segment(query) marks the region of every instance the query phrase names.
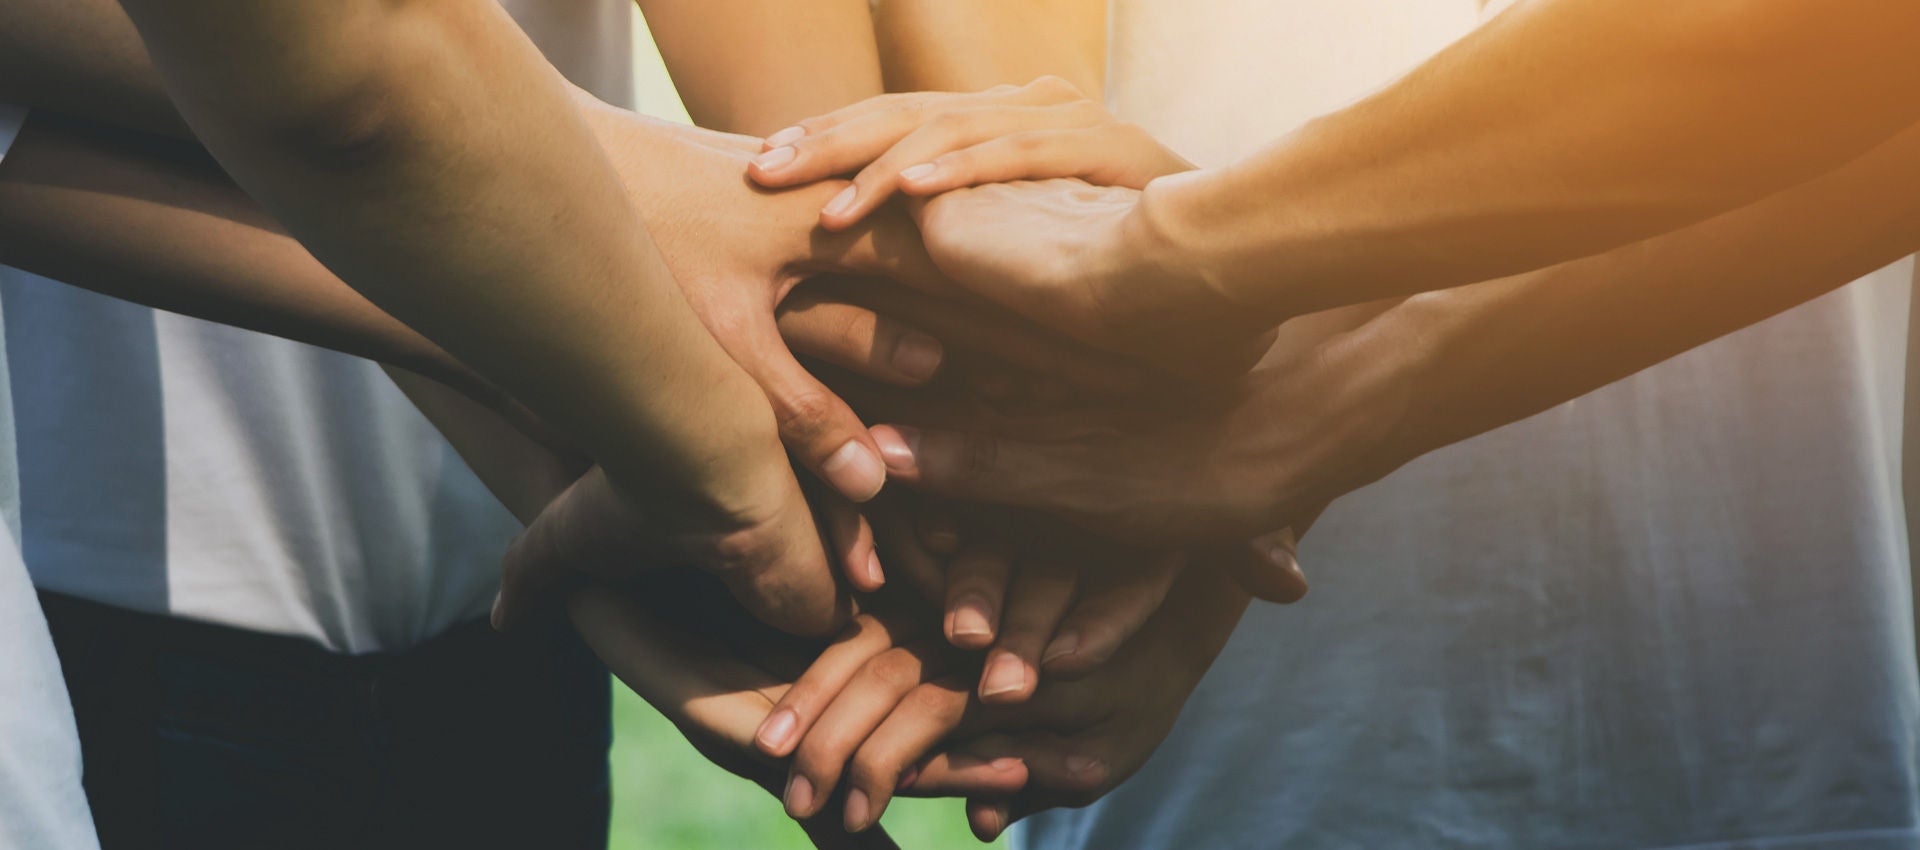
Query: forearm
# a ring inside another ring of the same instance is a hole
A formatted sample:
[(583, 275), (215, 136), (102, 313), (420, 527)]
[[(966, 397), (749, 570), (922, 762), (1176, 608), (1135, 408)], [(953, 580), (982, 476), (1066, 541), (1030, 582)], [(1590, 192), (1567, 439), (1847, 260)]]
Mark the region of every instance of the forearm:
[(1064, 78), (1098, 101), (1102, 94), (1105, 73), (1106, 0), (880, 0), (874, 6), (874, 21), (888, 91), (975, 91), (1006, 84), (1024, 84), (1047, 74)]
[(782, 0), (638, 0), (689, 115), (698, 126), (761, 137), (794, 122), (881, 93), (881, 79), (873, 26), (867, 0), (821, 0), (804, 4)]
[(176, 149), (36, 111), (0, 170), (0, 262), (86, 289), (165, 310), (255, 330), (393, 364), (435, 378), (487, 403), (499, 401), (499, 392), (431, 342), (388, 315), (331, 274), (208, 161), (185, 146)]
[(1920, 66), (1911, 62), (1912, 45), (1920, 38), (1920, 6), (1866, 0), (1675, 3), (1664, 0), (1539, 0), (1510, 10), (1386, 89), (1344, 110), (1325, 116), (1249, 159), (1218, 171), (1169, 178), (1148, 190), (1149, 217), (1207, 282), (1234, 301), (1277, 318), (1342, 304), (1495, 278), (1602, 251), (1727, 210), (1836, 167), (1902, 129), (1920, 112)]
[(552, 420), (624, 481), (649, 475), (683, 483), (714, 473), (740, 481), (756, 477), (737, 466), (750, 460), (715, 450), (645, 454), (648, 448), (750, 444), (771, 431), (770, 412), (756, 420), (753, 404), (765, 402), (701, 327), (670, 278), (562, 81), (498, 8), (487, 2), (273, 4), (269, 7), (130, 0), (126, 4), (190, 125), (235, 178), (345, 281)]
[(1356, 332), (1350, 354), (1373, 350), (1407, 362), (1402, 381), (1414, 400), (1397, 439), (1402, 460), (1531, 415), (1826, 293), (1920, 248), (1920, 129), (1915, 127), (1840, 170), (1751, 206), (1634, 246), (1519, 277), (1415, 297)]
[(0, 6), (0, 101), (60, 112), (134, 130), (182, 138), (191, 136), (166, 92), (136, 29), (116, 0), (11, 0)]

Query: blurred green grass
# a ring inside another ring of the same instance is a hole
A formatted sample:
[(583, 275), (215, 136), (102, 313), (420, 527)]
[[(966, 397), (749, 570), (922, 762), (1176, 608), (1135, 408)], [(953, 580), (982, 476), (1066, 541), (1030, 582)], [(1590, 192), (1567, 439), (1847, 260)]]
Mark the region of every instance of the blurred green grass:
[[(783, 812), (778, 801), (757, 786), (722, 770), (703, 759), (670, 723), (616, 680), (614, 684), (613, 807), (609, 837), (609, 850), (779, 850), (811, 848), (803, 833)], [(973, 839), (966, 825), (960, 801), (902, 799), (891, 803), (882, 821), (902, 850), (941, 850), (1006, 846), (1003, 841), (985, 846)]]
[[(616, 680), (614, 684), (613, 808), (609, 838), (610, 850), (779, 850), (811, 848), (802, 831), (783, 812), (778, 802), (763, 790), (706, 762), (670, 723)], [(984, 846), (970, 836), (959, 800), (901, 800), (891, 802), (882, 822), (903, 850), (1004, 847), (1004, 842)], [(636, 96), (642, 113), (687, 124), (688, 118), (643, 21), (637, 18), (633, 36)]]

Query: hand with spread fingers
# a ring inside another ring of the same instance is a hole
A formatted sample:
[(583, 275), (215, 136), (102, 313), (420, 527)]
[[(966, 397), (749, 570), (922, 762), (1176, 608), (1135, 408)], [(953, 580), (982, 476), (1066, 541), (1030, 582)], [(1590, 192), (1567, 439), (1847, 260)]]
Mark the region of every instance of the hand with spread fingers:
[(900, 192), (918, 198), (985, 183), (1072, 177), (1097, 185), (1143, 189), (1153, 178), (1194, 169), (1193, 165), (1135, 125), (1122, 122), (1072, 84), (1056, 76), (1043, 76), (1024, 86), (1004, 86), (973, 93), (918, 92), (880, 95), (769, 135), (748, 174), (766, 187), (791, 187), (858, 172), (821, 212), (821, 224), (830, 230), (849, 228)]

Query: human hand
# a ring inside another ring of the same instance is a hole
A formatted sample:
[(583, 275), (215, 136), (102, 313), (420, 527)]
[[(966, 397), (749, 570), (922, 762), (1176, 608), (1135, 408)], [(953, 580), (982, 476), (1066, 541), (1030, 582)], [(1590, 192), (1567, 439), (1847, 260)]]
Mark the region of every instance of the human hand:
[[(850, 788), (845, 795), (845, 828), (855, 832), (877, 821), (894, 795), (952, 794), (954, 765), (987, 765), (1013, 784), (1016, 771), (1022, 780), (1019, 793), (970, 793), (969, 815), (977, 834), (988, 840), (1019, 816), (1055, 805), (1084, 805), (1135, 772), (1167, 733), (1180, 708), (1230, 634), (1248, 598), (1214, 569), (1187, 573), (1144, 630), (1106, 665), (1077, 680), (1053, 683), (1025, 703), (995, 707), (970, 698), (965, 673), (954, 673), (954, 657), (922, 633), (908, 637), (910, 650), (894, 644), (902, 635), (878, 630), (848, 636), (825, 652), (780, 701), (803, 717), (788, 798), (789, 814), (810, 818), (829, 808), (818, 795), (844, 777)], [(805, 788), (804, 806), (794, 807), (793, 787)]]
[[(669, 584), (646, 587), (595, 585), (574, 593), (568, 607), (575, 627), (618, 678), (657, 709), (710, 761), (779, 797), (785, 789), (786, 770), (780, 761), (761, 754), (753, 745), (753, 733), (775, 701), (787, 693), (801, 671), (820, 653), (821, 645), (780, 634), (748, 618), (705, 583), (662, 574)], [(937, 759), (934, 780), (922, 794), (1012, 792), (1024, 781), (1024, 770), (1007, 771), (964, 755), (951, 759)], [(851, 835), (840, 824), (844, 794), (822, 815), (799, 822), (816, 848), (894, 848), (882, 828)], [(874, 628), (872, 615), (861, 615), (853, 628)]]
[(850, 227), (899, 192), (921, 197), (984, 183), (1074, 176), (1093, 184), (1143, 189), (1155, 177), (1194, 169), (1193, 165), (1135, 125), (1122, 122), (1068, 81), (1048, 75), (1023, 86), (1004, 86), (973, 93), (925, 92), (881, 95), (805, 121), (770, 135), (748, 174), (767, 188), (797, 186), (856, 171), (853, 181), (822, 209), (820, 223), (830, 231)]
[[(1249, 599), (1217, 570), (1191, 570), (1185, 575), (1155, 619), (1114, 660), (1086, 678), (1050, 687), (1030, 702), (1015, 706), (977, 708), (963, 721), (954, 741), (943, 745), (943, 758), (950, 759), (966, 754), (990, 762), (1016, 758), (1027, 771), (1029, 784), (1013, 795), (968, 795), (968, 820), (977, 838), (989, 842), (1020, 818), (1055, 807), (1080, 807), (1092, 803), (1139, 771), (1171, 730), (1185, 703), (1231, 635)], [(902, 794), (920, 793), (912, 781), (902, 783)], [(861, 746), (887, 747), (890, 742), (882, 737)]]
[(893, 478), (929, 493), (959, 500), (1017, 506), (1061, 516), (1093, 532), (1132, 543), (1178, 548), (1260, 536), (1278, 528), (1302, 529), (1304, 522), (1336, 496), (1383, 476), (1409, 457), (1402, 422), (1411, 395), (1392, 346), (1360, 345), (1342, 317), (1316, 315), (1291, 322), (1271, 363), (1252, 373), (1234, 395), (1217, 407), (1183, 404), (1174, 409), (1097, 407), (1023, 420), (1017, 413), (973, 418), (963, 412), (880, 395), (862, 401), (873, 416), (909, 424), (875, 428)]
[(913, 205), (926, 250), (940, 271), (963, 291), (999, 304), (1038, 323), (1101, 350), (1121, 354), (1142, 364), (1193, 379), (1215, 382), (1239, 376), (1260, 357), (1271, 337), (1272, 323), (1261, 320), (1208, 283), (1205, 274), (1188, 262), (1162, 226), (1148, 191), (1090, 185), (1077, 179), (991, 183), (946, 192)]
[[(797, 363), (778, 333), (774, 311), (802, 279), (826, 272), (862, 273), (929, 285), (936, 276), (910, 224), (901, 216), (881, 216), (861, 228), (823, 238), (815, 226), (817, 206), (836, 189), (830, 182), (779, 193), (758, 189), (742, 177), (757, 140), (654, 121), (582, 96), (582, 109), (644, 218), (648, 232), (698, 316), (720, 344), (760, 386), (772, 403), (781, 438), (799, 461), (849, 500), (864, 501), (879, 491), (886, 477), (875, 446), (852, 411)], [(923, 334), (904, 333), (893, 340), (886, 367), (906, 380), (926, 380), (938, 369), (943, 355), (940, 342)]]

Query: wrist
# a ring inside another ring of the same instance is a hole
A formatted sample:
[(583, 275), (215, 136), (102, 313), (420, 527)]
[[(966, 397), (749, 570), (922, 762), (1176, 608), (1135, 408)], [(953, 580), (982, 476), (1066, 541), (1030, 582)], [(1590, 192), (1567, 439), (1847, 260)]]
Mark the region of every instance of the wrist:
[(1109, 229), (1104, 270), (1095, 273), (1096, 297), (1105, 312), (1120, 319), (1112, 331), (1128, 336), (1135, 347), (1157, 352), (1162, 364), (1186, 364), (1198, 376), (1244, 373), (1265, 349), (1265, 339), (1277, 324), (1232, 296), (1220, 283), (1221, 278), (1199, 235), (1207, 227), (1204, 210), (1197, 207), (1180, 179), (1190, 175), (1175, 175), (1150, 182), (1130, 209)]

